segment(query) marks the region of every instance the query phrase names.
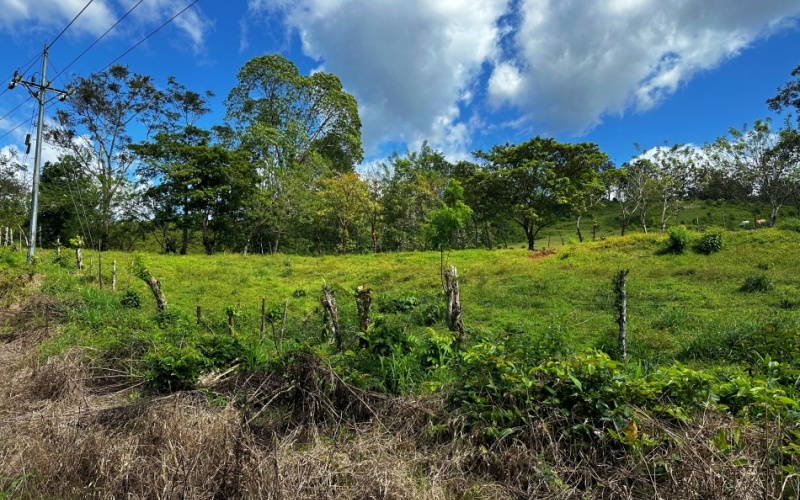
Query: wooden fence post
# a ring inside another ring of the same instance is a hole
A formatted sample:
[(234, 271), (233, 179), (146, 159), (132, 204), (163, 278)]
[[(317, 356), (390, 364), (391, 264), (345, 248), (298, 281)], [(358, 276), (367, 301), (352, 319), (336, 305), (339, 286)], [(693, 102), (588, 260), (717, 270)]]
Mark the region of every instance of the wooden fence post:
[[(117, 264), (116, 260), (112, 260), (112, 282), (111, 284), (112, 288), (112, 292), (116, 292), (117, 282)], [(60, 246), (59, 249), (60, 251)]]
[(445, 284), (444, 286), (446, 298), (446, 322), (449, 330), (458, 334), (456, 340), (460, 343), (464, 343), (467, 339), (461, 316), (462, 312), (462, 307), (460, 301), (460, 297), (457, 270), (452, 264), (444, 273)]
[(617, 274), (613, 280), (614, 287), (616, 296), (616, 300), (615, 304), (618, 311), (618, 317), (617, 322), (619, 326), (618, 347), (620, 359), (625, 361), (627, 353), (626, 337), (627, 331), (627, 303), (626, 280), (629, 269), (622, 269)]
[[(371, 306), (372, 300), (371, 289), (362, 285), (356, 288), (355, 292), (359, 321), (359, 327), (361, 332), (366, 335), (371, 322)], [(359, 347), (367, 347), (368, 341), (363, 335), (359, 337)]]
[(339, 324), (338, 315), (334, 292), (325, 284), (323, 284), (322, 291), (323, 294), (320, 299), (320, 302), (324, 309), (333, 338), (337, 346), (337, 348), (341, 350), (343, 342)]
[(260, 334), (262, 341), (265, 334), (266, 324), (266, 301), (265, 297), (261, 297), (261, 321)]
[(200, 305), (196, 306), (196, 320), (198, 325), (200, 325), (202, 321), (202, 309)]

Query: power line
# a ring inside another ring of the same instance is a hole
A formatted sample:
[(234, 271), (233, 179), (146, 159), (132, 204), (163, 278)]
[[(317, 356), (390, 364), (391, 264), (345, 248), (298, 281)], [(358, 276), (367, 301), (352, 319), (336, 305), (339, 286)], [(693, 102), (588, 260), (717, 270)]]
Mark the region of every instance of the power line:
[[(38, 54), (34, 56), (28, 61), (19, 67), (27, 66), (25, 70), (22, 71), (23, 74), (30, 70), (31, 67), (42, 57), (42, 53), (38, 53)], [(0, 97), (6, 93), (10, 88), (6, 88), (0, 93)], [(14, 76), (13, 74), (6, 79), (11, 80)]]
[(25, 100), (23, 101), (18, 105), (10, 111), (1, 117), (0, 116), (0, 121), (4, 120), (6, 118), (11, 114), (13, 113), (33, 98), (34, 97), (30, 96)]
[(85, 6), (81, 10), (69, 23), (56, 37), (56, 38), (49, 44), (51, 48), (56, 42), (72, 25), (89, 6), (94, 0), (89, 0)]
[(155, 34), (182, 14), (197, 3), (200, 0), (194, 0), (180, 11), (149, 34), (144, 38), (124, 52), (101, 70), (104, 71), (119, 60), (143, 43), (148, 39)]
[(81, 53), (75, 58), (62, 70), (56, 75), (56, 78), (62, 75), (68, 69), (80, 59), (118, 25), (141, 4), (145, 0), (140, 0), (131, 8), (120, 18), (105, 32), (93, 42)]

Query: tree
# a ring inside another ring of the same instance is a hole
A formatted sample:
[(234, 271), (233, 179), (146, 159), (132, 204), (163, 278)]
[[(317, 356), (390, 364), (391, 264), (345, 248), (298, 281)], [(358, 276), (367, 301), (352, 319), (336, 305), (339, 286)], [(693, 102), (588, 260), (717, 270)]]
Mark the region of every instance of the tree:
[(453, 241), (458, 232), (463, 229), (472, 214), (472, 210), (464, 202), (464, 189), (458, 180), (451, 179), (444, 191), (442, 204), (440, 208), (430, 212), (426, 228), (430, 244), (443, 254), (445, 250), (453, 246)]
[(441, 206), (442, 196), (452, 170), (452, 166), (441, 152), (434, 150), (424, 141), (419, 152), (406, 152), (404, 156), (394, 153), (389, 159), (389, 163), (382, 165), (382, 194), (383, 216), (386, 227), (384, 234), (384, 248), (402, 251), (427, 248), (427, 242), (424, 235), (424, 227), (430, 212)]
[(229, 147), (246, 151), (250, 162), (259, 175), (257, 200), (250, 205), (246, 227), (250, 241), (267, 239), (270, 252), (277, 252), (281, 238), (287, 231), (302, 224), (308, 204), (301, 202), (308, 197), (309, 187), (331, 171), (342, 172), (351, 171), (363, 158), (361, 139), (361, 124), (355, 99), (343, 90), (341, 83), (335, 75), (319, 72), (303, 77), (295, 65), (280, 55), (265, 55), (250, 60), (239, 71), (237, 84), (230, 92), (225, 102), (227, 107), (226, 126), (217, 129)]
[(608, 157), (600, 151), (597, 145), (589, 143), (562, 144), (550, 138), (536, 137), (523, 144), (495, 146), (488, 152), (478, 151), (472, 154), (486, 162), (484, 168), (487, 175), (484, 182), (491, 184), (488, 189), (497, 195), (498, 207), (524, 230), (528, 243), (529, 250), (534, 250), (536, 236), (541, 229), (576, 211), (587, 191), (596, 187), (600, 170), (608, 163)]
[(207, 255), (212, 255), (220, 235), (228, 239), (233, 238), (229, 227), (245, 218), (245, 204), (253, 191), (257, 181), (255, 173), (246, 161), (244, 154), (210, 142), (210, 133), (196, 128), (186, 127), (194, 135), (192, 139), (181, 138), (180, 134), (158, 133), (152, 142), (146, 142), (131, 147), (144, 161), (147, 169), (160, 178), (160, 182), (149, 189), (148, 193), (151, 198), (163, 200), (163, 206), (158, 208), (170, 214), (180, 211), (187, 224), (192, 220), (199, 224), (204, 248)]
[(654, 195), (656, 190), (654, 179), (654, 167), (650, 159), (639, 157), (632, 161), (623, 165), (626, 172), (624, 197), (632, 202), (634, 207), (630, 212), (632, 214), (638, 210), (640, 222), (640, 226), (646, 235), (648, 231), (647, 226), (647, 218), (650, 202)]
[(782, 87), (778, 89), (778, 93), (773, 97), (766, 101), (770, 109), (775, 112), (780, 112), (787, 108), (795, 108), (798, 113), (797, 117), (800, 121), (800, 64), (792, 71), (791, 75), (798, 78), (789, 82)]
[(210, 145), (211, 133), (196, 126), (197, 121), (210, 111), (207, 100), (214, 95), (209, 91), (202, 94), (189, 90), (169, 76), (167, 89), (162, 98), (161, 112), (163, 119), (157, 122), (157, 131), (152, 141), (146, 140), (130, 146), (131, 151), (137, 154), (142, 161), (136, 171), (139, 176), (152, 182), (143, 195), (152, 213), (152, 222), (165, 252), (179, 252), (170, 231), (174, 224), (181, 232), (180, 254), (188, 253), (189, 232), (199, 224), (201, 214), (191, 209), (197, 193), (191, 193), (196, 187), (198, 162), (191, 160)]
[(95, 181), (83, 169), (79, 162), (69, 155), (65, 155), (56, 163), (46, 162), (42, 168), (40, 182), (40, 195), (39, 202), (40, 230), (44, 241), (50, 243), (58, 241), (65, 243), (79, 234), (84, 241), (95, 247), (95, 237), (99, 236), (100, 213), (96, 210), (100, 205), (101, 194)]
[(603, 184), (611, 200), (617, 202), (620, 208), (621, 230), (621, 236), (625, 236), (628, 227), (633, 214), (639, 208), (638, 199), (629, 197), (628, 168), (629, 164), (625, 164), (620, 168), (616, 168), (607, 170), (602, 173), (601, 178)]
[(29, 189), (24, 180), (25, 167), (17, 159), (17, 154), (15, 150), (9, 150), (5, 152), (0, 152), (0, 227), (9, 227), (15, 231), (23, 225), (27, 217), (28, 210)]
[(660, 223), (660, 232), (665, 232), (668, 219), (677, 215), (686, 197), (690, 184), (696, 179), (700, 162), (698, 152), (690, 146), (677, 144), (670, 147), (657, 147), (652, 153), (650, 160), (653, 193), (657, 196), (661, 206)]
[(346, 255), (348, 251), (348, 233), (352, 224), (365, 217), (368, 213), (370, 198), (369, 185), (355, 172), (341, 172), (330, 178), (326, 178), (321, 181), (321, 189), (320, 196), (323, 206), (321, 214), (332, 214), (337, 221), (341, 232), (341, 252)]
[(128, 181), (136, 159), (130, 148), (132, 141), (130, 128), (137, 127), (146, 135), (157, 127), (163, 94), (156, 89), (150, 77), (130, 72), (126, 66), (114, 65), (106, 71), (94, 74), (87, 78), (78, 77), (72, 84), (76, 91), (66, 102), (66, 108), (57, 111), (57, 125), (46, 130), (46, 140), (74, 158), (85, 172), (95, 179), (100, 190), (100, 201), (98, 209), (101, 217), (100, 249), (108, 249), (111, 232), (111, 223), (115, 216), (113, 203)]
[[(713, 144), (707, 147), (708, 156), (715, 161), (720, 168), (731, 171), (747, 201), (760, 198), (771, 207), (769, 222), (771, 228), (774, 224), (780, 207), (791, 200), (798, 171), (798, 166), (787, 153), (793, 132), (787, 118), (786, 129), (778, 133), (773, 131), (771, 119), (757, 120), (750, 129), (745, 124), (741, 131), (731, 127), (728, 137), (721, 137)], [(781, 137), (786, 137), (786, 142), (780, 144)], [(780, 153), (782, 148), (786, 148), (784, 154)]]

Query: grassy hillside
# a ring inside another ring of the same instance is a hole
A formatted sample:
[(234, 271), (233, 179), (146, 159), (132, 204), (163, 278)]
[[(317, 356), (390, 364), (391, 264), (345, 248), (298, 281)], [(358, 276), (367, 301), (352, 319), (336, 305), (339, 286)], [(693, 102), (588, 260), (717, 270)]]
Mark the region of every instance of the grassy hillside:
[[(800, 299), (800, 278), (792, 255), (800, 242), (800, 233), (766, 229), (725, 233), (723, 251), (709, 255), (689, 251), (682, 255), (663, 254), (667, 237), (658, 233), (567, 245), (554, 254), (532, 253), (519, 249), (457, 251), (445, 257), (459, 270), (464, 322), (475, 337), (514, 333), (537, 334), (556, 329), (575, 348), (612, 345), (617, 331), (611, 279), (619, 269), (630, 269), (628, 284), (631, 353), (638, 359), (661, 360), (675, 358), (692, 342), (777, 321), (791, 325), (799, 324), (800, 312), (795, 306)], [(354, 339), (357, 328), (354, 289), (361, 284), (373, 289), (377, 309), (390, 309), (396, 301), (416, 302), (435, 310), (441, 302), (440, 254), (432, 252), (320, 257), (217, 255), (213, 257), (149, 255), (140, 256), (149, 269), (161, 282), (172, 311), (191, 319), (199, 305), (206, 317), (224, 325), (227, 321), (226, 309), (235, 308), (237, 329), (243, 335), (255, 334), (260, 328), (261, 297), (266, 298), (268, 309), (280, 308), (288, 299), (288, 320), (295, 334), (302, 337), (321, 330), (318, 299), (323, 282), (337, 291), (341, 320)], [(131, 289), (140, 295), (146, 310), (155, 313), (154, 302), (146, 285), (132, 274), (133, 255), (112, 252), (103, 254), (106, 291), (110, 282), (110, 261), (116, 260), (119, 268), (119, 294)], [(96, 289), (97, 254), (86, 254), (93, 270), (87, 269), (78, 281), (87, 288)], [(771, 287), (764, 293), (745, 293), (739, 290), (747, 279), (763, 277)], [(429, 327), (445, 331), (444, 324), (419, 325), (412, 321), (408, 326), (413, 334)], [(43, 261), (53, 260), (52, 254), (44, 254)], [(47, 274), (62, 271), (51, 266)]]
[[(36, 266), (25, 267), (23, 254), (0, 249), (0, 300), (5, 309), (0, 332), (0, 436), (0, 489), (20, 498), (88, 496), (87, 483), (97, 484), (94, 496), (162, 497), (181, 491), (190, 496), (501, 498), (686, 497), (697, 494), (710, 498), (796, 494), (799, 451), (800, 278), (795, 260), (800, 233), (775, 229), (723, 231), (721, 251), (707, 254), (693, 250), (705, 234), (692, 231), (689, 247), (682, 255), (667, 252), (668, 236), (656, 233), (614, 237), (532, 253), (519, 248), (455, 251), (444, 257), (458, 269), (467, 341), (459, 344), (446, 327), (438, 252), (317, 257), (233, 255), (84, 254), (85, 270), (77, 271), (71, 252), (42, 252)], [(629, 358), (617, 361), (617, 329), (612, 279), (620, 269), (628, 269)], [(323, 283), (335, 291), (344, 340), (340, 350), (332, 341), (319, 300)], [(354, 291), (360, 285), (373, 291), (372, 327), (360, 333)], [(145, 269), (160, 282), (169, 305), (161, 314), (142, 276)], [(81, 467), (63, 468), (64, 457), (77, 455)], [(117, 291), (110, 291), (112, 261), (117, 263)], [(126, 463), (119, 471), (103, 468), (102, 463)], [(262, 333), (262, 297), (267, 309)]]

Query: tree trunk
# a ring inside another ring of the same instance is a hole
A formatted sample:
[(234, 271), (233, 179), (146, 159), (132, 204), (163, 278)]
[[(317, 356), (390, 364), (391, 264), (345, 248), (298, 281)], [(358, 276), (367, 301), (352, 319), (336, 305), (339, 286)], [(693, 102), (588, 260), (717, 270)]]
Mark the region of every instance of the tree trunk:
[(582, 217), (580, 214), (578, 217), (577, 215), (577, 220), (576, 225), (577, 235), (579, 239), (579, 243), (583, 243), (583, 239), (580, 226), (580, 222)]
[(598, 225), (596, 221), (595, 221), (593, 225), (592, 237), (592, 241), (596, 241)]
[(210, 234), (209, 222), (207, 218), (204, 218), (202, 225), (202, 243), (205, 249), (206, 255), (212, 255), (214, 251), (214, 240)]
[(323, 294), (320, 299), (320, 302), (324, 309), (330, 331), (338, 349), (341, 350), (343, 343), (339, 324), (338, 315), (334, 292), (330, 290), (327, 284), (323, 284), (322, 290)]
[(188, 252), (188, 227), (184, 226), (182, 230), (182, 240), (181, 244), (180, 255), (186, 255)]
[(167, 302), (162, 290), (160, 281), (156, 280), (151, 274), (148, 269), (144, 268), (139, 272), (139, 276), (149, 287), (156, 301), (157, 310), (160, 312), (166, 311), (167, 307)]
[(775, 225), (776, 220), (778, 211), (780, 207), (780, 205), (773, 205), (771, 209), (769, 223), (769, 227), (774, 227)]
[(462, 312), (457, 274), (456, 268), (452, 265), (444, 272), (446, 303), (446, 322), (449, 330), (458, 334), (456, 340), (460, 343), (464, 343), (467, 339), (461, 316)]
[(341, 228), (342, 226), (342, 255), (346, 255), (348, 250), (347, 245), (348, 236), (347, 234), (347, 230), (349, 223), (342, 223)]

